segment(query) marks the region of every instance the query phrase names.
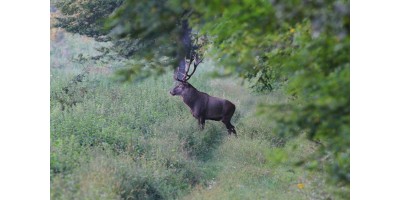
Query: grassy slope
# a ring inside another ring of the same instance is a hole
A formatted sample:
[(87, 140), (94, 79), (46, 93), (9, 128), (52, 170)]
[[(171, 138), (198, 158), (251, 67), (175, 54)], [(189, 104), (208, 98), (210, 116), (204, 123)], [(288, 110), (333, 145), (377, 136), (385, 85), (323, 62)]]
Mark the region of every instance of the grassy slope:
[[(90, 40), (66, 34), (61, 42), (52, 42), (51, 63), (51, 156), (51, 199), (153, 199), (157, 198), (170, 199), (323, 199), (330, 197), (339, 198), (323, 180), (323, 174), (293, 167), (290, 163), (313, 152), (314, 145), (302, 138), (287, 143), (285, 147), (278, 147), (282, 142), (272, 134), (273, 125), (268, 118), (255, 115), (257, 103), (272, 103), (286, 99), (279, 92), (264, 96), (252, 94), (235, 79), (211, 79), (205, 72), (212, 63), (206, 63), (200, 71), (191, 79), (191, 83), (200, 90), (213, 95), (229, 99), (238, 106), (233, 121), (240, 138), (229, 137), (222, 123), (207, 121), (205, 131), (199, 131), (196, 122), (180, 98), (171, 96), (167, 93), (173, 85), (172, 76), (168, 75), (138, 83), (122, 84), (112, 81), (113, 73), (109, 66), (100, 66), (93, 64), (82, 65), (71, 62), (68, 58), (81, 52), (94, 53), (93, 49), (97, 44)], [(74, 76), (82, 72), (85, 66), (93, 66), (82, 83), (69, 87), (73, 94), (69, 96), (61, 92), (63, 87), (67, 86)], [(78, 100), (77, 105), (62, 111), (57, 95), (61, 98), (74, 99)], [(299, 189), (298, 183), (304, 184), (304, 188)]]

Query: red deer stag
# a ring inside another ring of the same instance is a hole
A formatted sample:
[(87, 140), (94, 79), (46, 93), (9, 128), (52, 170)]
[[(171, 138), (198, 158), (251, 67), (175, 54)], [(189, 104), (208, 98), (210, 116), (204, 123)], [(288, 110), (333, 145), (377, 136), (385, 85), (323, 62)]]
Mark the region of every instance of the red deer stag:
[(199, 91), (189, 83), (187, 82), (196, 70), (198, 65), (202, 62), (202, 58), (199, 62), (197, 56), (192, 73), (188, 74), (192, 61), (195, 59), (191, 59), (187, 66), (183, 80), (179, 79), (175, 73), (174, 79), (179, 82), (169, 93), (174, 96), (177, 95), (182, 97), (184, 102), (191, 110), (192, 115), (197, 119), (201, 130), (204, 130), (205, 120), (223, 121), (221, 122), (225, 124), (229, 134), (234, 133), (237, 138), (236, 130), (234, 126), (230, 122), (233, 115), (235, 111), (235, 105), (228, 100), (215, 97), (209, 95), (203, 92)]

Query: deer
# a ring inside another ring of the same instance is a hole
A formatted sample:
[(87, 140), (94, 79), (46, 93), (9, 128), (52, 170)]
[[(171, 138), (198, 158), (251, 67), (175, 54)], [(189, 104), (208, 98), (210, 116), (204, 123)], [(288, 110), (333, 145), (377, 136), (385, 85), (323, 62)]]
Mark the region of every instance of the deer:
[[(199, 91), (188, 82), (188, 81), (194, 73), (196, 71), (197, 67), (203, 60), (198, 58), (198, 56), (194, 56), (196, 57), (191, 57), (190, 61), (186, 65), (185, 73), (183, 79), (179, 79), (176, 71), (174, 78), (177, 82), (176, 86), (169, 91), (172, 96), (181, 96), (184, 102), (190, 109), (193, 117), (197, 119), (199, 124), (200, 130), (204, 130), (205, 122), (207, 120), (221, 121), (226, 127), (229, 135), (232, 133), (237, 137), (235, 127), (231, 123), (231, 119), (234, 114), (236, 107), (231, 101), (217, 97), (211, 96), (206, 93)], [(191, 73), (189, 73), (191, 64), (195, 60), (194, 64), (194, 68)]]

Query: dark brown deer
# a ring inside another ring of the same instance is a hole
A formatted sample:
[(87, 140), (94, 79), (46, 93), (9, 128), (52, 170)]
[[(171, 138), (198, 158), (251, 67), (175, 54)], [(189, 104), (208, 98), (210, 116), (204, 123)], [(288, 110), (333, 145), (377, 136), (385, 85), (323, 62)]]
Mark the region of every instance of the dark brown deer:
[(189, 69), (193, 59), (191, 59), (187, 70), (185, 70), (185, 75), (183, 80), (180, 80), (175, 74), (174, 78), (179, 82), (170, 92), (171, 95), (176, 96), (174, 95), (182, 96), (184, 102), (191, 110), (192, 115), (197, 119), (201, 130), (204, 130), (205, 120), (223, 121), (221, 122), (225, 124), (229, 134), (233, 133), (237, 136), (235, 128), (230, 122), (233, 115), (235, 111), (235, 105), (231, 102), (227, 100), (211, 96), (203, 92), (199, 91), (189, 83), (187, 82), (194, 73), (198, 65), (202, 60), (198, 61), (197, 57), (194, 64), (194, 68), (191, 74), (188, 74)]

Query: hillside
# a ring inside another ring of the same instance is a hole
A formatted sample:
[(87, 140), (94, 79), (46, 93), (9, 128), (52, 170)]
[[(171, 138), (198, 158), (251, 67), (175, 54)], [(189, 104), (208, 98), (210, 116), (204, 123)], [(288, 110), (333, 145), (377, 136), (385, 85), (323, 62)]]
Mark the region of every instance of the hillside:
[(205, 130), (200, 131), (195, 120), (180, 98), (171, 96), (168, 91), (174, 86), (172, 73), (138, 82), (120, 83), (113, 70), (123, 66), (119, 62), (103, 64), (91, 62), (80, 63), (72, 60), (81, 53), (94, 55), (99, 44), (87, 38), (62, 32), (61, 40), (52, 40), (51, 49), (51, 199), (330, 199), (338, 199), (347, 198), (348, 188), (333, 187), (324, 181), (325, 174), (320, 169), (308, 170), (300, 166), (295, 168), (294, 163), (313, 153), (317, 144), (309, 141), (302, 137), (292, 140), (277, 137), (273, 130), (274, 126), (267, 113), (259, 114), (256, 109), (259, 104), (271, 104), (289, 100), (280, 90), (264, 95), (254, 93), (236, 77), (226, 79), (210, 77), (208, 72), (219, 65), (209, 60), (204, 63), (190, 81), (194, 87), (211, 95), (226, 98), (235, 103), (237, 109), (232, 122), (236, 127), (238, 138), (228, 136), (224, 126), (221, 122), (206, 121)]

